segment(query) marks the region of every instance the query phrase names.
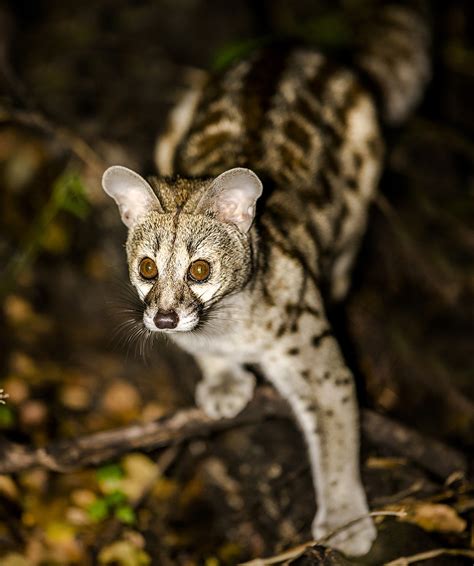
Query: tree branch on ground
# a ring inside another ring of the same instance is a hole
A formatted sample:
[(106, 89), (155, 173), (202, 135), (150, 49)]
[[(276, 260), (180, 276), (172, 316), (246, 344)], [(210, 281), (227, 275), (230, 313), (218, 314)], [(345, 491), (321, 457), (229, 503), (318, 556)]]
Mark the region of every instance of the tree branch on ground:
[[(63, 473), (77, 469), (100, 464), (134, 450), (149, 451), (179, 444), (198, 437), (205, 437), (234, 428), (254, 425), (270, 419), (291, 419), (289, 407), (269, 386), (258, 388), (253, 400), (242, 413), (231, 419), (213, 420), (206, 416), (202, 410), (195, 408), (181, 409), (173, 414), (152, 422), (140, 423), (75, 438), (57, 441), (45, 447), (33, 447), (10, 442), (5, 439), (0, 440), (0, 474), (12, 473), (32, 468), (36, 466)], [(427, 437), (387, 417), (366, 409), (362, 413), (362, 432), (369, 442), (375, 446), (412, 461), (438, 478), (445, 479), (455, 471), (467, 472), (466, 458), (458, 451), (436, 440)]]

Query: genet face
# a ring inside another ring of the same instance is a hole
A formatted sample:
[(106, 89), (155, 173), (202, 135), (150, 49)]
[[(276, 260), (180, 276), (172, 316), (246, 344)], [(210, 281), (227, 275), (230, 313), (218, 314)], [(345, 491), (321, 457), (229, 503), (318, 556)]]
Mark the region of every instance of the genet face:
[(166, 332), (190, 332), (201, 328), (212, 318), (213, 308), (217, 308), (220, 301), (242, 287), (249, 276), (250, 264), (250, 253), (248, 240), (234, 226), (217, 221), (206, 216), (182, 213), (164, 214), (152, 211), (137, 226), (130, 230), (127, 247), (130, 279), (144, 305), (143, 323), (148, 330)]

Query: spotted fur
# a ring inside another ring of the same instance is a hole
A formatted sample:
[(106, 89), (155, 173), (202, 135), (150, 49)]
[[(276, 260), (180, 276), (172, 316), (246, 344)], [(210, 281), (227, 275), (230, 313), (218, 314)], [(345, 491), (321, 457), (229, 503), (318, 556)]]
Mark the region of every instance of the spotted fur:
[[(160, 311), (173, 312), (178, 324), (166, 333), (195, 357), (204, 375), (195, 395), (198, 404), (213, 418), (230, 417), (241, 411), (252, 396), (255, 380), (245, 367), (254, 363), (289, 402), (306, 439), (316, 491), (317, 512), (312, 531), (317, 540), (356, 518), (363, 518), (330, 539), (330, 543), (350, 554), (367, 553), (376, 535), (359, 475), (359, 445), (358, 416), (354, 383), (325, 314), (325, 298), (342, 299), (347, 293), (353, 261), (366, 225), (368, 207), (376, 190), (384, 153), (376, 99), (359, 73), (336, 64), (314, 49), (279, 47), (262, 49), (219, 76), (209, 78), (178, 105), (156, 153), (162, 175), (182, 175), (146, 181), (132, 172), (116, 166), (104, 174), (104, 189), (116, 200), (129, 231), (127, 249), (130, 278), (143, 302), (143, 323), (150, 332), (158, 331), (155, 318)], [(425, 35), (417, 42), (417, 20), (393, 9), (384, 19), (389, 41), (378, 57), (373, 40), (355, 59), (363, 73), (370, 73), (386, 95), (382, 112), (394, 121), (402, 118), (418, 98), (426, 76)], [(197, 258), (210, 264), (210, 278), (200, 283), (189, 278), (188, 268)], [(144, 281), (138, 267), (145, 256), (157, 262), (158, 278)], [(405, 31), (409, 40), (396, 59), (398, 46)], [(424, 54), (412, 52), (417, 46)]]

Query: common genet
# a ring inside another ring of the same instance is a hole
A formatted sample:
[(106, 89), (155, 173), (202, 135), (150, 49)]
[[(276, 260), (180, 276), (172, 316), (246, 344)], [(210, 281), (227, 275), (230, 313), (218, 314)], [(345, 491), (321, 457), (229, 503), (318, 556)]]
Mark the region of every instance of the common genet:
[(125, 167), (113, 166), (103, 174), (103, 189), (115, 200), (128, 230), (127, 251), (130, 279), (142, 303), (144, 328), (151, 333), (162, 332), (194, 356), (204, 375), (196, 390), (196, 402), (212, 419), (238, 415), (252, 397), (256, 378), (246, 367), (254, 363), (291, 406), (307, 443), (317, 501), (313, 532), (317, 540), (353, 520), (364, 517), (331, 538), (330, 544), (352, 555), (366, 554), (376, 536), (359, 473), (359, 420), (354, 382), (326, 316), (326, 301), (344, 299), (349, 287), (351, 269), (366, 225), (369, 206), (375, 194), (385, 153), (380, 122), (397, 123), (403, 120), (418, 101), (429, 75), (427, 27), (417, 13), (405, 7), (389, 6), (380, 11), (362, 46), (353, 53), (353, 67), (337, 64), (318, 51), (307, 47), (269, 46), (258, 50), (220, 75), (210, 76), (187, 94), (171, 114), (169, 127), (157, 145), (156, 160), (160, 176), (147, 180)]

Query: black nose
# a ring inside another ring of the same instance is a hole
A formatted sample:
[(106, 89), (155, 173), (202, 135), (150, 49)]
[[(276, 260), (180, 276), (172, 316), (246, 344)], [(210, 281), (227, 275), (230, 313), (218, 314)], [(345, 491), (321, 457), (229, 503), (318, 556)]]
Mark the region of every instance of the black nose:
[(165, 312), (161, 311), (158, 311), (155, 316), (154, 321), (155, 324), (158, 329), (171, 329), (176, 328), (179, 318), (175, 311), (169, 311)]

